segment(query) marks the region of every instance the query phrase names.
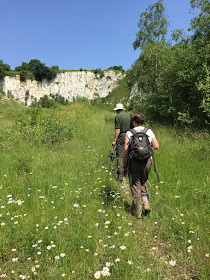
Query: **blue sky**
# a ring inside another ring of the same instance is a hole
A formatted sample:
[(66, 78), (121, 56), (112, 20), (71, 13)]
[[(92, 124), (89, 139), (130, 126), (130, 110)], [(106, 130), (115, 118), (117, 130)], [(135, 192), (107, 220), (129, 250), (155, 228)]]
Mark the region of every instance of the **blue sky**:
[[(138, 28), (137, 24), (141, 13), (144, 12), (149, 5), (156, 2), (156, 0), (46, 0), (0, 0), (0, 8), (1, 12), (0, 21), (0, 58), (13, 69), (17, 66), (21, 65), (23, 61), (28, 62), (32, 59), (38, 59), (47, 66), (58, 65), (60, 69), (71, 70), (77, 70), (81, 68), (90, 70), (98, 68), (105, 69), (111, 66), (121, 66), (126, 70), (130, 68), (133, 63), (139, 56), (139, 50), (134, 51), (133, 46)], [(190, 7), (189, 0), (164, 0), (164, 5), (166, 9), (166, 14), (170, 23), (169, 31), (179, 28), (184, 28), (187, 34), (187, 29), (190, 25), (190, 19), (194, 16), (190, 13)]]

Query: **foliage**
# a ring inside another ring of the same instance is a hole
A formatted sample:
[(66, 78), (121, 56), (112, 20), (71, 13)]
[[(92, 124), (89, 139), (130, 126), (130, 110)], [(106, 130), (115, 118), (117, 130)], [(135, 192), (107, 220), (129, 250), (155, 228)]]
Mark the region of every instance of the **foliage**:
[(118, 71), (124, 72), (124, 70), (122, 66), (112, 66), (114, 67), (110, 67), (107, 69), (114, 70), (120, 70)]
[(60, 117), (60, 113), (46, 112), (42, 111), (41, 106), (35, 106), (37, 107), (31, 108), (19, 116), (16, 123), (16, 134), (30, 142), (34, 142), (37, 144), (52, 144), (59, 143), (62, 141), (71, 139), (72, 135), (72, 125), (69, 117), (63, 118)]
[[(201, 1), (191, 0), (192, 7), (201, 7), (201, 12), (198, 17), (194, 18), (191, 23), (191, 29), (195, 33), (190, 37), (186, 37), (181, 30), (174, 30), (172, 37), (175, 42), (174, 46), (157, 37), (151, 37), (151, 29), (153, 33), (159, 25), (158, 21), (154, 23), (153, 21), (148, 19), (153, 16), (154, 6), (148, 10), (152, 13), (145, 12), (141, 17), (141, 22), (145, 24), (147, 28), (145, 30), (147, 37), (138, 37), (134, 43), (134, 49), (136, 49), (136, 41), (140, 43), (137, 46), (142, 49), (138, 60), (132, 66), (131, 70), (128, 71), (128, 83), (130, 87), (137, 86), (137, 96), (134, 96), (130, 106), (130, 110), (143, 110), (148, 117), (154, 120), (173, 124), (194, 125), (201, 128), (208, 127), (209, 123), (209, 64), (209, 54), (210, 50), (209, 33), (209, 2), (205, 0)], [(160, 20), (163, 15), (164, 8), (159, 1), (155, 5), (159, 4), (162, 8), (160, 10), (156, 9), (156, 17)], [(155, 29), (150, 25), (150, 21), (155, 24)], [(152, 38), (150, 41), (146, 38)]]
[(43, 109), (44, 108), (58, 107), (60, 103), (60, 105), (66, 105), (70, 103), (69, 101), (62, 96), (58, 94), (52, 95), (54, 94), (50, 94), (50, 96), (46, 95), (40, 98), (38, 102), (33, 102), (31, 105), (31, 107), (35, 107), (40, 105)]
[(167, 33), (167, 29), (168, 23), (165, 17), (165, 9), (162, 0), (158, 0), (155, 4), (149, 5), (145, 12), (144, 12), (140, 15), (140, 19), (138, 23), (139, 30), (136, 35), (136, 39), (133, 45), (135, 51), (138, 48), (142, 49), (145, 45), (150, 44), (157, 41), (158, 42), (165, 42), (165, 36)]
[(207, 0), (192, 0), (190, 1), (192, 9), (193, 8), (200, 8), (201, 11), (200, 12), (198, 16), (194, 17), (191, 21), (191, 26), (190, 30), (194, 30), (194, 34), (192, 36), (192, 38), (194, 42), (196, 41), (199, 45), (202, 44), (209, 42), (210, 38), (210, 2)]
[(4, 95), (5, 97), (5, 92), (2, 90), (0, 90), (0, 100)]
[(58, 71), (54, 68), (49, 68), (45, 66), (45, 64), (40, 62), (39, 60), (34, 59), (29, 62), (29, 70), (33, 72), (36, 80), (38, 81), (42, 81), (43, 79), (52, 80), (56, 75), (56, 71)]
[(4, 78), (7, 74), (7, 73), (11, 71), (10, 66), (7, 64), (3, 63), (3, 60), (0, 59), (0, 80)]
[(102, 68), (98, 68), (98, 69), (93, 70), (93, 73), (98, 77), (103, 78), (104, 76), (104, 72), (100, 69)]
[(47, 96), (49, 95), (44, 95), (44, 96), (40, 98), (38, 102), (33, 102), (31, 105), (31, 107), (35, 107), (40, 105), (41, 107), (45, 108), (49, 108), (53, 107), (54, 103), (52, 99)]
[(172, 31), (171, 36), (172, 40), (176, 42), (174, 43), (184, 43), (182, 42), (186, 41), (186, 36), (184, 32), (184, 29), (176, 29)]
[[(0, 91), (0, 126), (3, 130), (5, 127), (5, 126), (13, 124), (15, 119), (17, 119), (19, 114), (27, 110), (27, 107), (15, 101), (14, 99), (6, 97), (4, 93), (5, 92)], [(1, 94), (2, 92), (2, 96), (1, 98)]]
[(27, 79), (31, 79), (35, 78), (37, 81), (41, 81), (44, 79), (51, 80), (56, 77), (56, 75), (59, 71), (59, 67), (57, 66), (53, 66), (49, 68), (50, 67), (45, 66), (45, 64), (36, 59), (32, 59), (29, 63), (23, 62), (21, 66), (19, 66), (15, 67), (15, 71), (17, 71), (20, 76), (21, 81), (25, 81)]
[(109, 110), (113, 110), (113, 108), (114, 104), (121, 103), (123, 103), (126, 108), (129, 98), (130, 94), (130, 90), (127, 82), (127, 78), (125, 77), (121, 80), (120, 80), (118, 85), (113, 91), (109, 93), (106, 97), (92, 100), (91, 103), (93, 105), (97, 105), (97, 107), (102, 108), (100, 109), (105, 108)]
[(201, 79), (197, 85), (198, 90), (200, 93), (202, 97), (201, 104), (200, 108), (203, 109), (209, 120), (210, 118), (210, 70), (208, 66), (204, 64), (203, 66), (204, 70), (204, 77), (202, 81)]

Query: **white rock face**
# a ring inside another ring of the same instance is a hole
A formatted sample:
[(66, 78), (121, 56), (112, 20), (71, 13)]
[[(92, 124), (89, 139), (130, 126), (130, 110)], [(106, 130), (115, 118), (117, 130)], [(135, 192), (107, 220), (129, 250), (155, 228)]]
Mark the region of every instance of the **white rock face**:
[(118, 82), (125, 76), (120, 72), (108, 71), (104, 71), (104, 76), (101, 78), (99, 74), (96, 74), (90, 71), (81, 71), (71, 71), (57, 74), (56, 78), (51, 81), (44, 80), (40, 82), (33, 80), (20, 81), (20, 76), (12, 77), (6, 76), (0, 84), (0, 88), (5, 92), (7, 96), (12, 96), (16, 101), (25, 103), (26, 98), (28, 94), (27, 105), (29, 105), (35, 100), (39, 100), (42, 96), (47, 95), (54, 94), (52, 95), (58, 94), (62, 96), (71, 102), (77, 97), (85, 97), (90, 100), (99, 97), (101, 98), (107, 96), (112, 90), (118, 86)]
[(132, 86), (130, 94), (129, 101), (135, 96), (139, 96), (140, 97), (141, 96), (141, 92), (138, 87), (138, 84), (136, 83)]

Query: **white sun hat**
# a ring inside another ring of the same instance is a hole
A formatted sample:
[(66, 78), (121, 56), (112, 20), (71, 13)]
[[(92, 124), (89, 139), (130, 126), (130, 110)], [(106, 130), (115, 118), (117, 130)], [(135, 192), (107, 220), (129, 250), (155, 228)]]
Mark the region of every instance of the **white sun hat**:
[(125, 107), (124, 109), (123, 104), (119, 104), (121, 103), (117, 104), (115, 108), (113, 110), (117, 111), (118, 110), (125, 110)]

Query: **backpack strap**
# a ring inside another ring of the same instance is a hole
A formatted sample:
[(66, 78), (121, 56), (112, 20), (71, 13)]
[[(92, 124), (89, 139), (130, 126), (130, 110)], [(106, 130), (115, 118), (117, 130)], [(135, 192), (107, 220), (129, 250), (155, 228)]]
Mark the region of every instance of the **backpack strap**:
[(146, 133), (149, 129), (148, 128), (144, 128), (142, 132), (146, 134)]
[(134, 133), (133, 134), (133, 135), (139, 133), (134, 129), (130, 129), (130, 132)]
[(146, 133), (149, 129), (148, 128), (144, 128), (141, 132), (139, 132), (134, 129), (130, 129), (130, 132), (134, 133), (132, 134), (142, 133), (146, 134)]

